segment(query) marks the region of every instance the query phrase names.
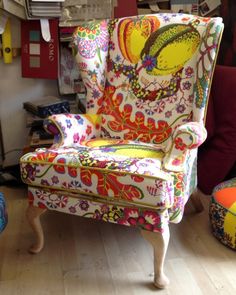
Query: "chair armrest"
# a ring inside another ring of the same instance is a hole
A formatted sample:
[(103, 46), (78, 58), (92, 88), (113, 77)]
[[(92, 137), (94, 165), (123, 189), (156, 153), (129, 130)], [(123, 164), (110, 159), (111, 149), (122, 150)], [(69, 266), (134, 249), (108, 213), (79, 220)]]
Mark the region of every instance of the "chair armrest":
[(46, 131), (54, 135), (54, 142), (53, 147), (62, 147), (75, 145), (80, 143), (85, 140), (96, 138), (100, 134), (101, 120), (101, 116), (95, 114), (91, 115), (87, 114), (58, 114), (48, 117), (44, 122), (44, 127)]
[(188, 122), (176, 128), (171, 137), (166, 147), (166, 154), (163, 160), (164, 168), (171, 171), (179, 172), (184, 170), (185, 160), (187, 155), (191, 149), (194, 149), (201, 145), (205, 140), (207, 136), (207, 132), (205, 128), (201, 123), (197, 122)]

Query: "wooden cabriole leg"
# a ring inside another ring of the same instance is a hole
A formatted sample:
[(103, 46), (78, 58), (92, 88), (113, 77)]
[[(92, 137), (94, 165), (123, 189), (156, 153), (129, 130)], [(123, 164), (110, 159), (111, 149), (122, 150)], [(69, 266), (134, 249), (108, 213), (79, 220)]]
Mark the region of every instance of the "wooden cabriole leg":
[(168, 225), (163, 233), (158, 233), (142, 230), (141, 231), (142, 234), (145, 239), (149, 242), (150, 242), (153, 247), (154, 251), (154, 285), (158, 288), (164, 289), (168, 284), (169, 286), (169, 280), (165, 274), (164, 271), (164, 263), (167, 250), (169, 242), (170, 233), (169, 232), (169, 228)]
[(44, 245), (44, 237), (43, 230), (41, 225), (40, 216), (48, 209), (43, 209), (38, 207), (32, 206), (34, 205), (29, 205), (26, 212), (26, 216), (29, 222), (29, 223), (33, 230), (36, 238), (36, 242), (29, 248), (29, 252), (33, 254), (35, 254), (39, 253), (42, 249)]

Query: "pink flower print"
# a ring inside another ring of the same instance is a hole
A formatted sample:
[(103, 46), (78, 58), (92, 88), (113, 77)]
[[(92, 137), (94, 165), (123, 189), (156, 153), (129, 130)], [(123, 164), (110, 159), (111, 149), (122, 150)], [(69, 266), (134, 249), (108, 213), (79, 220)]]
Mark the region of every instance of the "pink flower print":
[(66, 207), (68, 201), (68, 197), (64, 196), (59, 197), (56, 201), (57, 207), (63, 208)]
[(44, 200), (48, 198), (48, 194), (47, 193), (45, 194), (44, 192), (37, 190), (36, 193), (37, 198), (41, 199), (39, 200)]
[(185, 111), (186, 107), (182, 104), (180, 106), (179, 104), (176, 108), (177, 113), (183, 113)]
[(78, 143), (80, 138), (79, 133), (75, 133), (73, 136), (73, 141), (74, 143)]
[(87, 68), (87, 64), (85, 62), (81, 62), (77, 65), (79, 65), (79, 69), (83, 71), (84, 70)]
[(138, 226), (144, 229), (146, 229), (152, 231), (161, 231), (161, 222), (160, 217), (158, 214), (151, 211), (146, 211), (142, 212), (137, 209), (133, 209), (125, 208), (124, 211), (124, 217), (116, 221), (120, 224), (134, 226)]
[(130, 217), (137, 218), (139, 216), (138, 209), (135, 209), (125, 208), (124, 211), (126, 217), (129, 218), (129, 217), (132, 218)]
[(167, 118), (170, 118), (172, 116), (172, 112), (171, 111), (167, 111), (165, 114), (166, 119)]
[(182, 163), (181, 159), (177, 158), (176, 158), (172, 161), (172, 165), (177, 166), (178, 166)]
[(165, 107), (165, 102), (164, 101), (160, 101), (160, 103), (159, 101), (156, 107), (156, 109), (158, 113), (162, 113)]
[(97, 54), (99, 58), (99, 59), (101, 63), (101, 55), (100, 50), (105, 51), (107, 51), (108, 47), (109, 35), (107, 27), (107, 23), (108, 22), (104, 21), (100, 23), (89, 23), (85, 26), (79, 26), (74, 37), (75, 39), (75, 43), (79, 44), (78, 49), (81, 55), (86, 58), (92, 58)]

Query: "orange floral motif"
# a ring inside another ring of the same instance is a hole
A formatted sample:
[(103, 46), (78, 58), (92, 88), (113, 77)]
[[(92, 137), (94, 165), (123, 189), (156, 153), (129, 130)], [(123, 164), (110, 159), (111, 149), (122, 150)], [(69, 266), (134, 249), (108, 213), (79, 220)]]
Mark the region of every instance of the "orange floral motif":
[(144, 142), (162, 143), (171, 135), (172, 129), (167, 122), (162, 120), (156, 122), (153, 118), (148, 118), (146, 125), (145, 122), (145, 115), (140, 112), (136, 112), (135, 116), (134, 121), (131, 121), (132, 105), (126, 104), (123, 111), (119, 110), (118, 106), (114, 105), (111, 107), (106, 109), (106, 114), (113, 116), (113, 120), (108, 122), (108, 126), (112, 131), (116, 132), (120, 132), (128, 130), (128, 132), (124, 134), (124, 139), (129, 140), (134, 140), (138, 139)]
[(68, 173), (70, 176), (75, 178), (76, 176), (77, 178), (77, 171), (76, 167), (68, 167)]
[(141, 112), (136, 112), (135, 117), (133, 121), (131, 120), (133, 108), (131, 104), (124, 104), (123, 110), (119, 110), (123, 100), (123, 96), (121, 93), (115, 94), (116, 88), (113, 86), (108, 86), (105, 91), (103, 108), (99, 111), (106, 115), (110, 115), (113, 119), (107, 122), (109, 128), (114, 132), (118, 133), (124, 131), (129, 131), (125, 132), (124, 139), (129, 140), (134, 140), (138, 139), (144, 142), (162, 143), (169, 138), (172, 132), (172, 128), (166, 121), (162, 120), (157, 121), (152, 118), (148, 118), (145, 125), (145, 114)]
[(84, 169), (81, 169), (81, 181), (87, 186), (92, 186), (94, 182), (92, 182), (92, 175), (96, 175), (98, 179), (97, 181), (97, 185), (96, 190), (100, 197), (106, 197), (110, 195), (110, 191), (114, 192), (113, 193), (114, 198), (132, 201), (132, 200), (137, 199), (141, 199), (144, 197), (142, 191), (137, 187), (133, 185), (129, 185), (119, 182), (118, 177), (124, 175), (121, 173), (113, 173), (109, 171), (109, 173), (102, 171), (86, 169), (82, 168)]
[(184, 177), (183, 173), (178, 173), (177, 177), (176, 188), (177, 189), (181, 191), (183, 191), (184, 185), (184, 181), (183, 177)]
[[(65, 167), (62, 165), (53, 165), (54, 170), (58, 173), (63, 174), (65, 173)], [(57, 163), (61, 164), (65, 164), (66, 163), (66, 159), (62, 158), (58, 159)]]
[(35, 162), (39, 161), (48, 162), (53, 162), (53, 161), (56, 157), (58, 154), (59, 153), (52, 152), (48, 152), (42, 151), (44, 152), (39, 152), (34, 156), (31, 158), (31, 161)]

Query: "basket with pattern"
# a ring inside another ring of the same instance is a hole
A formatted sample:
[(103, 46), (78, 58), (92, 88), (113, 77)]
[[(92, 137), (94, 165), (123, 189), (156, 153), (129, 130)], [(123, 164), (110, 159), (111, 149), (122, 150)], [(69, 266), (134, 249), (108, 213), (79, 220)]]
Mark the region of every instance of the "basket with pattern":
[(225, 245), (235, 250), (236, 250), (236, 178), (223, 182), (215, 187), (212, 198), (210, 206), (210, 212), (209, 210), (211, 224), (213, 233), (216, 238)]

